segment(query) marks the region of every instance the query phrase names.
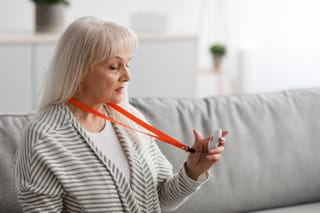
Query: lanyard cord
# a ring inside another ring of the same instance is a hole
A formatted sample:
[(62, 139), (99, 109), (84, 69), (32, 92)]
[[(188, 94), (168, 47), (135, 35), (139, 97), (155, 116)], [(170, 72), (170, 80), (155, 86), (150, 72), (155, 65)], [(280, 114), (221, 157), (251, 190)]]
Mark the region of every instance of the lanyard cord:
[(153, 134), (147, 133), (138, 129), (134, 128), (130, 126), (103, 114), (84, 104), (80, 102), (73, 98), (71, 98), (68, 102), (78, 107), (83, 110), (102, 118), (111, 122), (136, 131), (157, 139), (182, 149), (187, 152), (194, 153), (195, 151), (194, 149), (184, 144), (164, 133), (147, 123), (142, 120), (126, 110), (118, 105), (113, 103), (107, 103), (107, 105), (125, 116), (129, 119), (146, 129), (153, 133), (155, 134)]

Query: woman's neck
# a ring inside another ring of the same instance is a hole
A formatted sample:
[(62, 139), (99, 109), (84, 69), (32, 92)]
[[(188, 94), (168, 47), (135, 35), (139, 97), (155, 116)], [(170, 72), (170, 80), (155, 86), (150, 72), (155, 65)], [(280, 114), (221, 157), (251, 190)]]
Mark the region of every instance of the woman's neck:
[[(75, 117), (83, 128), (88, 131), (95, 132), (99, 132), (103, 129), (105, 124), (105, 120), (101, 118), (96, 116), (93, 114), (83, 110), (74, 105), (70, 103), (67, 103), (67, 105)], [(80, 99), (79, 101), (89, 106), (99, 112), (105, 114), (104, 104), (103, 103), (97, 104), (95, 104), (83, 102)]]

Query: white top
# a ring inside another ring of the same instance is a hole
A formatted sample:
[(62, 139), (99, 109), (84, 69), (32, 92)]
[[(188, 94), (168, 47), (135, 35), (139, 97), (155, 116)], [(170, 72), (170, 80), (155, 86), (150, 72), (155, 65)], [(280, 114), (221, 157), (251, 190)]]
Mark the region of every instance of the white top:
[(129, 182), (130, 180), (130, 173), (129, 164), (126, 155), (116, 134), (111, 124), (111, 122), (107, 121), (106, 122), (104, 128), (101, 132), (92, 132), (86, 131), (90, 138), (105, 156), (109, 159), (120, 169), (127, 179)]

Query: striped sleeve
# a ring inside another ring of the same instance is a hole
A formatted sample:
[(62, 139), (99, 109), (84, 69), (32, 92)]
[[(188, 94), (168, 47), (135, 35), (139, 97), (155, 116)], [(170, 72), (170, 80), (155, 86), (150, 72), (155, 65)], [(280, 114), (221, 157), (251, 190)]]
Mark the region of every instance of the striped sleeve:
[(200, 178), (196, 181), (192, 179), (188, 176), (186, 172), (185, 165), (181, 166), (178, 173), (174, 174), (172, 172), (172, 166), (161, 152), (159, 148), (156, 146), (157, 153), (158, 159), (159, 170), (158, 179), (158, 190), (160, 205), (162, 209), (171, 210), (175, 210), (180, 206), (195, 192), (200, 189), (200, 188), (209, 178), (209, 173), (200, 176)]
[[(56, 178), (51, 169), (47, 166), (49, 158), (48, 160), (45, 150), (40, 150), (38, 145), (42, 143), (42, 142), (34, 131), (28, 130), (25, 135), (25, 137), (18, 149), (16, 156), (15, 174), (18, 199), (24, 212), (61, 212), (63, 207), (62, 198), (63, 191), (59, 182)], [(37, 140), (37, 144), (33, 143)]]

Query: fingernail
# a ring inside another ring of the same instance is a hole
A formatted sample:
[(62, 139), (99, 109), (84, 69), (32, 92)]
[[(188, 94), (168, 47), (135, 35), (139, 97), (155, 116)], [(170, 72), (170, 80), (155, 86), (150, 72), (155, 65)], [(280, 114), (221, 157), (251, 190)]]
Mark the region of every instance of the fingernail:
[(228, 131), (227, 130), (223, 130), (222, 132), (222, 136), (224, 136), (228, 134)]
[(215, 153), (215, 149), (212, 149), (208, 152), (211, 153)]

